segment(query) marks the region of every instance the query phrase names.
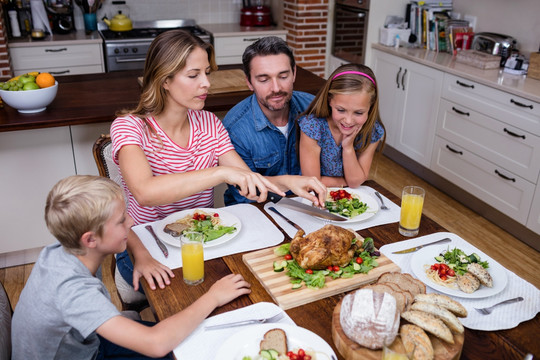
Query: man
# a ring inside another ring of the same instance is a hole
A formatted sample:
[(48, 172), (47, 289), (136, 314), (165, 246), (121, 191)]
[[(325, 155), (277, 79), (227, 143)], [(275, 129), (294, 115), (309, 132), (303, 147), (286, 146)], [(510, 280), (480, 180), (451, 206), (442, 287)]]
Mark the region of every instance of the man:
[[(223, 119), (223, 123), (229, 133), (232, 142), (236, 150), (253, 172), (257, 172), (265, 176), (288, 175), (300, 175), (300, 167), (296, 152), (296, 117), (305, 110), (314, 97), (310, 94), (298, 91), (292, 91), (296, 73), (295, 60), (292, 51), (282, 38), (272, 36), (260, 39), (246, 48), (242, 60), (247, 83), (253, 94), (232, 108)], [(229, 185), (224, 197), (226, 206), (250, 201), (244, 197), (240, 195), (235, 187)]]

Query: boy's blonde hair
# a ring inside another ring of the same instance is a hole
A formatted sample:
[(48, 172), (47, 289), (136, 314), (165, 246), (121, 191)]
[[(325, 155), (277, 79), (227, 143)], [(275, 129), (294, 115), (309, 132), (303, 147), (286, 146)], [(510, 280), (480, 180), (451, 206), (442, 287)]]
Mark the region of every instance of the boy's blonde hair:
[(103, 232), (103, 227), (114, 211), (114, 200), (124, 201), (124, 194), (120, 186), (108, 178), (86, 175), (74, 175), (59, 181), (48, 194), (45, 209), (45, 221), (49, 230), (68, 251), (76, 255), (81, 255), (85, 253), (79, 241), (84, 233), (91, 231), (100, 237)]

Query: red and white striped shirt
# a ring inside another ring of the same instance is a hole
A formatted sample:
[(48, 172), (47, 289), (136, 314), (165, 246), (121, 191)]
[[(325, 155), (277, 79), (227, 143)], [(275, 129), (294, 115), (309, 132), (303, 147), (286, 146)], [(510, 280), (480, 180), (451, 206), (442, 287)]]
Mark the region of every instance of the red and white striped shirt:
[[(192, 171), (214, 167), (218, 165), (218, 157), (234, 149), (227, 132), (221, 122), (213, 113), (206, 111), (188, 110), (188, 117), (190, 124), (190, 133), (188, 147), (184, 148), (173, 142), (161, 128), (153, 117), (146, 118), (158, 135), (151, 134), (144, 121), (136, 116), (129, 115), (115, 119), (111, 126), (111, 135), (113, 147), (113, 159), (118, 166), (118, 152), (124, 145), (137, 145), (144, 151), (154, 176)], [(177, 211), (194, 208), (213, 207), (213, 189), (210, 188), (168, 205), (149, 207), (144, 207), (138, 204), (122, 178), (123, 186), (128, 198), (128, 212), (137, 224), (145, 223), (159, 220)]]

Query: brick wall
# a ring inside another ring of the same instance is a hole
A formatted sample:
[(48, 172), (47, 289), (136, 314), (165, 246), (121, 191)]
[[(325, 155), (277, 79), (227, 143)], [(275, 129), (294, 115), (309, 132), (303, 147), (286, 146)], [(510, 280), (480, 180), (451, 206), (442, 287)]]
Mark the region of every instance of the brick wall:
[(328, 8), (329, 0), (284, 0), (283, 21), (284, 28), (288, 30), (287, 40), (289, 45), (293, 50), (298, 65), (322, 77), (325, 71), (325, 59), (327, 32), (327, 24), (329, 13)]
[(7, 28), (4, 23), (4, 19), (3, 8), (0, 2), (0, 78), (6, 78), (12, 77), (12, 72), (10, 66), (10, 60), (8, 51), (7, 46), (7, 40), (8, 36), (7, 32)]

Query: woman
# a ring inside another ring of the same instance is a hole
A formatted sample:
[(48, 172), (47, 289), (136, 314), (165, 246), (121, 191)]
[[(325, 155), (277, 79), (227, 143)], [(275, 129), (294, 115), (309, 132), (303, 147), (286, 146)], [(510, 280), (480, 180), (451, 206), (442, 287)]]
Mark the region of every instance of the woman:
[[(238, 187), (242, 195), (252, 200), (265, 201), (268, 190), (283, 195), (289, 190), (312, 201), (317, 205), (324, 204), (326, 189), (318, 179), (296, 176), (265, 177), (251, 171), (236, 152), (221, 121), (213, 114), (203, 110), (210, 85), (208, 78), (210, 72), (217, 69), (212, 46), (181, 30), (170, 30), (159, 35), (152, 43), (148, 51), (145, 65), (141, 97), (135, 110), (120, 112), (111, 127), (114, 158), (120, 168), (129, 203), (128, 211), (137, 224), (155, 221), (177, 211), (198, 207), (213, 207), (213, 187), (221, 183), (228, 183)], [(169, 276), (173, 276), (171, 270), (153, 259), (132, 231), (127, 244), (136, 260), (134, 268), (129, 258), (125, 253), (117, 257), (118, 268), (123, 277), (137, 289), (140, 276), (144, 276), (152, 289), (156, 289), (154, 279), (162, 289), (169, 281)], [(309, 192), (314, 191), (318, 197)]]

